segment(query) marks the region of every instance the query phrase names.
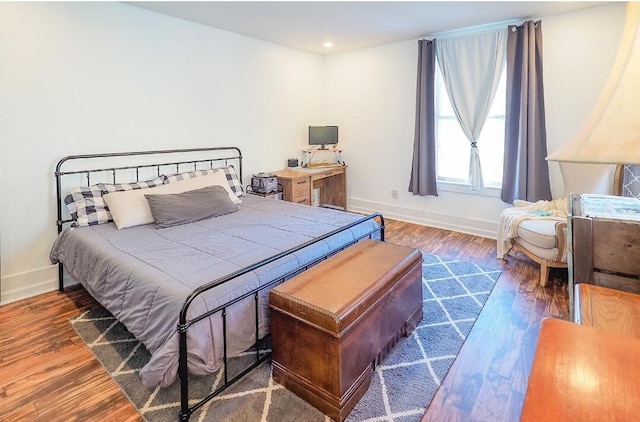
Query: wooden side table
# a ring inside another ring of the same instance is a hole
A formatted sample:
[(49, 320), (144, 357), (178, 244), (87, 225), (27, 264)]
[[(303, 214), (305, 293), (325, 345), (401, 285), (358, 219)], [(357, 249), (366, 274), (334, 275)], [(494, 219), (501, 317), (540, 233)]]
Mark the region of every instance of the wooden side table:
[(548, 319), (543, 321), (527, 389), (521, 421), (539, 422), (566, 421), (596, 422), (607, 421), (626, 421), (635, 420), (640, 403), (640, 366), (637, 361), (640, 354), (640, 340), (557, 319)]
[(640, 200), (634, 198), (587, 194), (585, 195), (569, 195), (569, 232), (568, 271), (570, 310), (573, 318), (575, 310), (574, 297), (574, 284), (586, 283), (640, 294), (640, 281), (638, 280), (640, 272)]

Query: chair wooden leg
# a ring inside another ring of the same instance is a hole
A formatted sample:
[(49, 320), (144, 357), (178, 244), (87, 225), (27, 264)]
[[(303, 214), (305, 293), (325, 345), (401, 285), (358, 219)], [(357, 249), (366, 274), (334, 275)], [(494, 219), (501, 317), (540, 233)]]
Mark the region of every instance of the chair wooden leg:
[(543, 258), (540, 263), (540, 286), (545, 287), (547, 286), (548, 282), (549, 272), (549, 268), (545, 260)]
[(548, 285), (549, 273), (549, 268), (567, 268), (567, 264), (559, 261), (549, 261), (535, 255), (520, 245), (518, 244), (514, 244), (514, 249), (517, 249), (522, 252), (526, 255), (532, 260), (536, 263), (540, 265), (540, 280), (539, 282), (540, 286), (545, 287)]

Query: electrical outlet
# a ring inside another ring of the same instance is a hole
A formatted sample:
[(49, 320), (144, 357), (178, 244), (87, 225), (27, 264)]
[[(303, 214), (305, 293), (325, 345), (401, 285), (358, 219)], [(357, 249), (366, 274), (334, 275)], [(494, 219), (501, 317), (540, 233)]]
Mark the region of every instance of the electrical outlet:
[(392, 189), (391, 194), (391, 195), (393, 199), (397, 199), (398, 197), (398, 190), (396, 189)]

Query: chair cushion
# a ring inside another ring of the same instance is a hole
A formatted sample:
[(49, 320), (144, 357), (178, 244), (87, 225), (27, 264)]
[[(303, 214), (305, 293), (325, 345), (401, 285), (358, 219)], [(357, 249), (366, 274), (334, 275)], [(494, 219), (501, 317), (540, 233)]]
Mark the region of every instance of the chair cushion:
[(558, 221), (550, 219), (531, 219), (520, 222), (517, 230), (517, 236), (527, 242), (527, 243), (542, 249), (553, 249), (557, 247), (557, 243), (555, 227)]

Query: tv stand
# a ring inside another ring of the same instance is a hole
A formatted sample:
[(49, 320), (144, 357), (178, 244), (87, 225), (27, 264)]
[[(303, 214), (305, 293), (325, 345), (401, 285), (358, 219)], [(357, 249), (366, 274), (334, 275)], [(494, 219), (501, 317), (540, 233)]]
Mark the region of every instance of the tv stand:
[[(341, 165), (344, 166), (345, 164), (342, 159), (341, 154), (342, 150), (335, 145), (329, 148), (325, 148), (326, 145), (322, 145), (322, 148), (311, 148), (303, 149), (304, 156), (302, 162), (302, 167), (310, 168), (327, 167), (333, 167)], [(334, 153), (334, 161), (328, 161), (312, 162), (313, 158), (316, 153), (320, 153), (324, 154), (329, 152)]]
[(321, 151), (340, 152), (343, 150), (336, 145), (338, 144), (322, 144), (317, 148), (312, 147), (306, 148), (304, 148), (303, 151), (309, 153)]

